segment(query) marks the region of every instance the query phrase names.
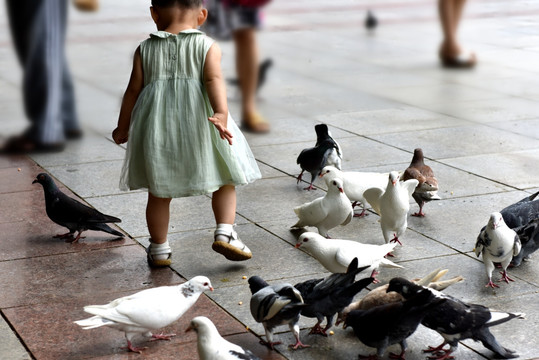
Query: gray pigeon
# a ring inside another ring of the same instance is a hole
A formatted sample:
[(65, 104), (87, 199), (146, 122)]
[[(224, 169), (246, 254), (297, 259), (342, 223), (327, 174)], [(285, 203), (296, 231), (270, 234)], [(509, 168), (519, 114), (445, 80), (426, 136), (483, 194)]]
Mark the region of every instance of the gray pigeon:
[(490, 216), (487, 226), (480, 233), (476, 242), (474, 251), (477, 256), (482, 255), (483, 261), (489, 280), (486, 286), (494, 288), (499, 286), (492, 282), (492, 272), (496, 263), (501, 263), (503, 270), (501, 280), (506, 282), (513, 281), (507, 274), (507, 269), (513, 257), (519, 254), (521, 247), (521, 243), (519, 238), (515, 231), (511, 229), (506, 225), (502, 216), (499, 212), (493, 212)]
[(518, 236), (520, 240), (522, 246), (520, 251), (518, 255), (514, 256), (512, 260), (511, 265), (515, 266), (519, 266), (523, 260), (527, 260), (532, 253), (536, 251), (539, 247), (539, 218), (536, 218), (525, 225), (514, 229)]
[[(375, 359), (382, 356), (390, 345), (398, 343), (401, 347), (401, 354), (390, 354), (390, 357), (396, 359), (404, 359), (404, 355), (407, 347), (406, 338), (413, 334), (421, 322), (427, 310), (438, 305), (446, 299), (431, 299), (430, 291), (426, 289), (403, 302), (396, 302), (378, 306), (372, 308), (367, 310), (355, 310), (350, 312), (346, 318), (345, 323), (345, 327), (351, 326), (355, 334), (361, 342), (370, 347), (375, 347), (377, 351), (376, 355), (367, 357), (370, 359)], [(365, 357), (359, 354), (359, 358), (365, 358)]]
[[(445, 299), (446, 301), (424, 310), (424, 317), (421, 323), (425, 326), (438, 332), (444, 338), (444, 342), (438, 347), (430, 347), (424, 352), (430, 352), (436, 355), (428, 358), (441, 360), (454, 358), (450, 355), (457, 349), (459, 341), (469, 339), (476, 341), (481, 341), (484, 346), (503, 358), (515, 358), (519, 356), (515, 352), (501, 346), (489, 330), (491, 326), (498, 325), (515, 318), (523, 318), (525, 314), (490, 311), (486, 306), (474, 304), (468, 304), (456, 298), (433, 289), (429, 289), (402, 278), (395, 278), (390, 281), (387, 291), (393, 291), (399, 293), (406, 299), (411, 299), (426, 290), (431, 293), (431, 299)], [(451, 345), (448, 350), (443, 349), (446, 344)]]
[(252, 295), (250, 302), (250, 308), (253, 318), (258, 322), (263, 324), (266, 334), (267, 341), (259, 341), (273, 350), (275, 345), (281, 344), (273, 341), (273, 332), (274, 328), (280, 325), (289, 325), (290, 330), (293, 332), (296, 339), (296, 343), (291, 345), (294, 349), (308, 347), (310, 345), (305, 345), (300, 341), (299, 336), (300, 332), (298, 323), (300, 318), (300, 312), (306, 306), (299, 291), (290, 284), (285, 284), (270, 285), (258, 276), (251, 276), (248, 281)]
[(303, 149), (297, 159), (297, 164), (299, 164), (302, 170), (297, 179), (298, 184), (302, 179), (303, 172), (306, 171), (311, 174), (311, 181), (309, 187), (305, 188), (305, 190), (309, 190), (314, 189), (312, 185), (315, 179), (320, 173), (323, 167), (327, 165), (332, 165), (340, 169), (341, 167), (342, 153), (338, 144), (330, 135), (326, 124), (319, 124), (314, 126), (317, 134), (317, 141), (314, 147)]
[[(320, 334), (327, 337), (326, 331), (332, 327), (334, 316), (351, 303), (355, 295), (374, 281), (374, 278), (370, 277), (355, 282), (355, 275), (369, 267), (367, 265), (358, 269), (358, 259), (354, 258), (350, 264), (346, 273), (335, 273), (323, 279), (312, 279), (293, 285), (298, 290), (299, 290), (307, 306), (302, 310), (301, 315), (308, 317), (316, 317), (318, 321), (315, 326), (311, 329), (310, 334)], [(325, 328), (319, 326), (325, 317), (327, 321)]]
[[(45, 196), (46, 212), (49, 218), (54, 222), (69, 229), (68, 233), (54, 236), (61, 238), (67, 238), (69, 242), (77, 242), (81, 237), (82, 232), (87, 230), (102, 231), (122, 238), (124, 235), (108, 226), (106, 223), (117, 223), (122, 221), (119, 218), (104, 214), (88, 206), (83, 204), (61, 192), (56, 185), (51, 177), (45, 173), (39, 173), (33, 183), (40, 183), (43, 187)], [(77, 236), (73, 237), (76, 230), (78, 232)]]

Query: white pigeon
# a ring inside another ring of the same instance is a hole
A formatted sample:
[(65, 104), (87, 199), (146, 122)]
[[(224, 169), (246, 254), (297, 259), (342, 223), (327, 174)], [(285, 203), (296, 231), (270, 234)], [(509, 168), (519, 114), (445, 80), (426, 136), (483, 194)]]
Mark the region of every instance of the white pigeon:
[(219, 333), (212, 321), (206, 317), (202, 316), (194, 317), (186, 331), (194, 330), (197, 334), (197, 345), (199, 357), (200, 360), (260, 360), (260, 358), (255, 355), (250, 351), (243, 348), (224, 339)]
[(293, 209), (300, 220), (291, 228), (299, 228), (307, 226), (312, 226), (316, 227), (321, 235), (329, 237), (328, 232), (331, 229), (339, 225), (344, 225), (348, 224), (353, 216), (353, 209), (349, 200), (344, 192), (342, 180), (338, 179), (326, 181), (328, 190), (325, 196), (321, 197), (297, 207)]
[(105, 305), (90, 305), (84, 307), (84, 311), (96, 316), (74, 322), (85, 329), (96, 328), (102, 326), (108, 326), (124, 332), (128, 344), (127, 349), (131, 351), (140, 353), (144, 348), (139, 348), (132, 345), (132, 340), (135, 335), (140, 334), (160, 340), (167, 340), (176, 334), (152, 334), (152, 330), (166, 327), (180, 318), (197, 300), (204, 290), (214, 291), (209, 280), (206, 276), (197, 276), (182, 284), (173, 286), (163, 286), (144, 290), (131, 295), (116, 299)]
[(370, 188), (364, 192), (364, 196), (371, 206), (380, 216), (381, 227), (385, 242), (397, 242), (402, 245), (399, 240), (399, 236), (403, 235), (407, 227), (407, 215), (410, 208), (409, 200), (411, 196), (418, 184), (418, 180), (412, 179), (402, 182), (399, 181), (399, 173), (393, 170), (389, 175), (388, 181), (385, 190), (381, 188)]
[(352, 207), (354, 207), (358, 202), (361, 203), (363, 209), (361, 213), (353, 216), (362, 217), (366, 215), (366, 200), (363, 195), (366, 190), (373, 187), (384, 188), (386, 186), (389, 173), (361, 172), (355, 172), (351, 171), (347, 172), (342, 171), (332, 166), (325, 166), (320, 173), (320, 177), (331, 180), (337, 178), (342, 180), (343, 182), (344, 191), (349, 200), (353, 202)]
[(509, 228), (505, 222), (500, 212), (493, 212), (490, 216), (487, 226), (480, 233), (477, 239), (474, 251), (477, 256), (482, 255), (483, 261), (489, 280), (486, 286), (494, 288), (499, 286), (493, 283), (491, 277), (495, 266), (494, 263), (500, 263), (503, 269), (501, 281), (503, 280), (507, 282), (515, 280), (508, 277), (506, 269), (514, 256), (518, 255), (521, 249), (521, 243), (519, 238), (515, 231)]
[(384, 267), (401, 268), (403, 267), (383, 257), (391, 252), (397, 243), (380, 245), (364, 244), (352, 240), (336, 239), (326, 239), (319, 235), (313, 232), (306, 232), (300, 235), (295, 246), (297, 248), (302, 247), (315, 258), (329, 271), (333, 273), (346, 273), (349, 264), (354, 258), (358, 258), (358, 267), (370, 266), (368, 269), (372, 271), (371, 277), (375, 278), (378, 273), (377, 269), (381, 266)]

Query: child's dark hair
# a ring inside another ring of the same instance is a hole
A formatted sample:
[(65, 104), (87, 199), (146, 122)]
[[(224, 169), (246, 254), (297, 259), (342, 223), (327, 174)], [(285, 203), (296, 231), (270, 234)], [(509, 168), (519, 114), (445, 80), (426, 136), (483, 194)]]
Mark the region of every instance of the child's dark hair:
[(203, 6), (204, 2), (204, 0), (152, 0), (151, 2), (152, 6), (165, 8), (174, 6), (178, 6), (184, 8), (197, 8)]

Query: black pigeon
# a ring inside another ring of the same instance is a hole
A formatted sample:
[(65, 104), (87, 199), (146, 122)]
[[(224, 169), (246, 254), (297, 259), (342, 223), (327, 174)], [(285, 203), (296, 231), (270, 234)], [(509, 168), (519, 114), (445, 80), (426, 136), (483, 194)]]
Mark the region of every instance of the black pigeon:
[(332, 164), (339, 169), (341, 168), (341, 164), (342, 154), (339, 146), (335, 140), (330, 136), (328, 128), (326, 124), (315, 124), (315, 129), (317, 136), (317, 141), (314, 147), (303, 149), (297, 159), (297, 164), (299, 164), (302, 170), (297, 179), (298, 184), (302, 179), (303, 172), (308, 171), (311, 175), (311, 181), (309, 187), (305, 188), (305, 190), (309, 190), (313, 189), (313, 185), (314, 180), (320, 173), (324, 166)]
[[(307, 306), (301, 312), (302, 315), (311, 318), (316, 317), (318, 321), (315, 326), (311, 329), (310, 334), (320, 334), (327, 337), (326, 331), (333, 326), (333, 319), (336, 314), (340, 312), (351, 303), (355, 295), (374, 281), (374, 278), (370, 277), (355, 282), (355, 276), (360, 272), (369, 266), (358, 268), (358, 259), (354, 258), (350, 264), (346, 273), (335, 273), (323, 279), (313, 279), (294, 285), (297, 290), (299, 290)], [(325, 328), (319, 326), (325, 317), (327, 321)]]
[(288, 324), (296, 339), (296, 343), (291, 345), (295, 350), (299, 347), (309, 347), (309, 345), (305, 345), (300, 341), (299, 336), (300, 329), (298, 324), (301, 310), (305, 307), (302, 297), (299, 291), (290, 284), (269, 285), (268, 283), (258, 276), (251, 276), (248, 281), (252, 295), (250, 302), (250, 308), (253, 318), (258, 322), (263, 324), (266, 334), (267, 341), (261, 340), (261, 343), (269, 347), (270, 349), (274, 349), (274, 345), (280, 344), (280, 342), (273, 342), (273, 331), (276, 326)]
[(515, 266), (519, 266), (523, 260), (525, 260), (534, 252), (539, 248), (539, 218), (536, 218), (527, 224), (517, 228), (513, 229), (517, 234), (520, 240), (522, 246), (520, 251), (518, 255), (514, 256), (512, 260), (511, 265)]
[[(394, 291), (401, 294), (406, 299), (411, 299), (419, 293), (424, 293), (425, 289), (431, 293), (431, 299), (445, 299), (446, 301), (424, 310), (425, 316), (421, 323), (425, 326), (438, 332), (444, 338), (444, 342), (438, 347), (431, 347), (423, 351), (435, 353), (429, 358), (441, 360), (453, 358), (450, 354), (457, 349), (459, 341), (470, 338), (476, 341), (481, 341), (484, 346), (503, 358), (515, 358), (519, 356), (515, 352), (501, 346), (490, 331), (489, 327), (501, 324), (515, 318), (523, 318), (524, 314), (489, 311), (487, 307), (476, 304), (467, 304), (458, 299), (434, 290), (423, 287), (402, 278), (395, 278), (390, 281), (387, 291)], [(448, 350), (443, 349), (446, 344), (451, 345)]]
[[(258, 92), (261, 87), (263, 86), (266, 81), (267, 77), (267, 73), (269, 69), (273, 64), (273, 60), (271, 58), (267, 58), (259, 64), (258, 75), (257, 87), (256, 91)], [(239, 79), (228, 79), (228, 81), (231, 85), (238, 86), (239, 86)]]
[[(68, 233), (54, 236), (61, 238), (68, 238), (70, 242), (77, 242), (81, 237), (82, 232), (88, 230), (102, 231), (122, 238), (124, 235), (108, 226), (106, 223), (117, 223), (122, 221), (118, 218), (104, 214), (88, 206), (83, 204), (61, 192), (56, 185), (51, 177), (45, 173), (39, 173), (33, 183), (40, 183), (43, 187), (45, 196), (46, 212), (49, 218), (54, 222), (69, 229)], [(77, 236), (73, 237), (76, 230), (78, 232)]]
[[(369, 359), (375, 359), (382, 356), (390, 345), (399, 343), (401, 347), (401, 354), (395, 354), (391, 353), (390, 357), (396, 359), (405, 359), (404, 355), (407, 347), (406, 338), (413, 334), (423, 319), (425, 311), (436, 306), (441, 302), (446, 301), (443, 299), (431, 299), (431, 293), (427, 290), (425, 290), (402, 302), (391, 303), (374, 307), (367, 310), (355, 310), (350, 312), (346, 318), (345, 323), (345, 328), (349, 326), (353, 328), (355, 334), (361, 342), (368, 346), (377, 348), (377, 352), (375, 356), (368, 356)], [(365, 358), (362, 354), (358, 358)]]
[(373, 30), (378, 25), (378, 21), (376, 17), (374, 15), (370, 9), (369, 11), (368, 9), (367, 14), (365, 21), (365, 27), (369, 30)]

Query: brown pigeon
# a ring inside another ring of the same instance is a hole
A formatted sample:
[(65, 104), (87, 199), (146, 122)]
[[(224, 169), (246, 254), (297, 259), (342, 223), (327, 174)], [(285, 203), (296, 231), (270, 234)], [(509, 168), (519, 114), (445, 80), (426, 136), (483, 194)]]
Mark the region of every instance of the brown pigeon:
[(418, 180), (419, 182), (412, 196), (419, 206), (419, 211), (411, 215), (422, 217), (426, 215), (422, 210), (425, 203), (434, 200), (441, 200), (437, 193), (438, 187), (438, 182), (432, 170), (429, 166), (424, 164), (424, 158), (422, 148), (416, 148), (411, 162), (409, 166), (405, 171), (402, 177), (403, 181), (414, 179)]

